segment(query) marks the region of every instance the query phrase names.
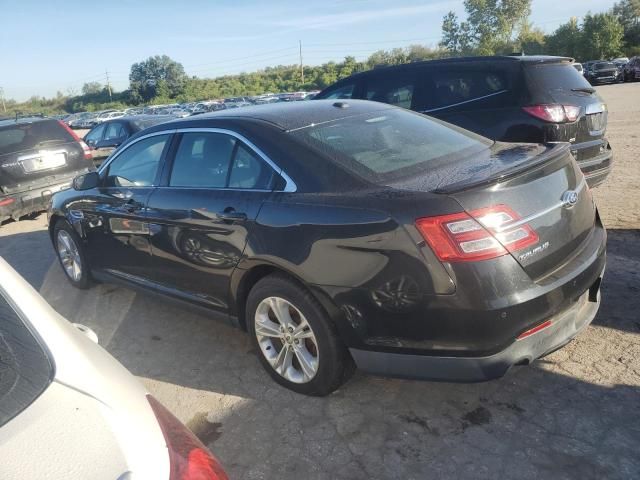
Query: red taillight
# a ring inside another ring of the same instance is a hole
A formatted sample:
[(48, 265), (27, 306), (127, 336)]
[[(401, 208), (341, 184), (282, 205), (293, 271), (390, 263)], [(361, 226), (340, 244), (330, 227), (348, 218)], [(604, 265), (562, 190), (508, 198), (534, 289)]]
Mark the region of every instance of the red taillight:
[(90, 160), (93, 158), (91, 151), (88, 145), (81, 139), (78, 136), (67, 124), (60, 120), (58, 122), (72, 137), (76, 141), (80, 144), (83, 150), (85, 159)]
[(0, 200), (0, 207), (9, 205), (13, 203), (14, 203), (15, 199), (10, 197)]
[(472, 211), (468, 214), (464, 212), (434, 217), (419, 218), (416, 222), (416, 226), (440, 260), (452, 262), (459, 261), (477, 261), (495, 258), (520, 249), (538, 242), (538, 237), (528, 224), (518, 224), (519, 216), (511, 209), (504, 204)]
[(169, 453), (170, 463), (170, 473), (169, 480), (228, 480), (227, 476), (219, 462), (213, 455), (198, 439), (193, 433), (189, 430), (159, 402), (150, 395), (146, 395), (163, 432)]
[(548, 122), (557, 123), (575, 122), (580, 116), (581, 111), (580, 107), (571, 105), (547, 104), (543, 104), (541, 105), (536, 105), (523, 107), (523, 110), (533, 116)]

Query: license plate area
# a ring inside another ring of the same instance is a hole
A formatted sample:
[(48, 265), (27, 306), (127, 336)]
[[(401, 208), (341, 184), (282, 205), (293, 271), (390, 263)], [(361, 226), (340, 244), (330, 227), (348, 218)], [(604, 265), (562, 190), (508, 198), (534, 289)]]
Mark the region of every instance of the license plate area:
[(31, 173), (58, 168), (66, 165), (66, 152), (62, 151), (57, 152), (40, 152), (40, 153), (19, 158), (19, 162), (26, 173)]

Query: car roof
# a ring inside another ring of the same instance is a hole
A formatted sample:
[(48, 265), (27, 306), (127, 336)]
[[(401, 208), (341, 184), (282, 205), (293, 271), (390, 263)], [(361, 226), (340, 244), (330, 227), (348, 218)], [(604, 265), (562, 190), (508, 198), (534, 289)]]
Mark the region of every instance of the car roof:
[[(511, 63), (515, 64), (519, 62), (529, 64), (573, 62), (574, 58), (566, 57), (541, 55), (519, 56), (514, 55), (512, 56), (481, 56), (459, 57), (453, 57), (441, 59), (420, 61), (396, 65), (386, 65), (375, 67), (374, 69), (354, 74), (347, 78), (351, 79), (360, 76), (364, 76), (379, 72), (385, 72), (427, 66), (431, 66), (436, 67), (441, 65), (443, 66), (455, 64), (476, 63), (493, 63), (498, 62)], [(334, 84), (334, 85), (342, 82), (347, 79), (342, 79)]]
[(0, 127), (8, 126), (12, 125), (27, 124), (34, 123), (44, 121), (55, 121), (55, 118), (47, 117), (34, 116), (32, 117), (19, 117), (18, 119), (9, 117), (10, 118), (0, 118)]
[(240, 119), (257, 120), (267, 122), (283, 130), (290, 131), (316, 124), (324, 123), (352, 116), (379, 111), (383, 111), (398, 108), (387, 104), (362, 100), (318, 100), (303, 102), (297, 102), (275, 103), (245, 107), (241, 109), (223, 110), (193, 117), (189, 117), (164, 124), (161, 128), (186, 128), (200, 126), (208, 120), (236, 120)]

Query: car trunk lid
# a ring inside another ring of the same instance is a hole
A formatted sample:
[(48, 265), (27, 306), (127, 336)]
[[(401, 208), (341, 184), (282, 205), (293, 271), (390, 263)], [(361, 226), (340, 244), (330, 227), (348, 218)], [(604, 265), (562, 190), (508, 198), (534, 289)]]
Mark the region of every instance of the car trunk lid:
[(559, 144), (539, 147), (526, 153), (517, 145), (496, 144), (493, 149), (496, 164), (512, 163), (511, 167), (501, 170), (497, 168), (485, 170), (487, 176), (476, 175), (440, 190), (457, 200), (468, 213), (480, 211), (498, 206), (505, 206), (515, 213), (515, 218), (491, 227), (484, 225), (498, 238), (520, 227), (531, 229), (537, 237), (537, 242), (516, 250), (507, 248), (515, 259), (533, 279), (543, 278), (565, 264), (577, 253), (594, 228), (595, 222), (595, 206), (589, 189), (566, 144)]

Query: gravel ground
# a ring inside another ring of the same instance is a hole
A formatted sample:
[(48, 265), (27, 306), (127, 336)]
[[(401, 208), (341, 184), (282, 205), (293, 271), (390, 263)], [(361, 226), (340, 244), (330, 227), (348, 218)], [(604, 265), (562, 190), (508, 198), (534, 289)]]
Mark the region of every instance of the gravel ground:
[(45, 216), (1, 226), (0, 254), (18, 269), (69, 320), (87, 324), (99, 334), (101, 344), (142, 380), (150, 391), (196, 432), (221, 460), (233, 479), (520, 478), (640, 479), (640, 273), (640, 191), (637, 187), (640, 174), (636, 156), (640, 149), (640, 83), (597, 88), (610, 107), (609, 136), (615, 155), (614, 173), (595, 193), (604, 222), (609, 230), (608, 267), (602, 290), (603, 303), (594, 324), (569, 345), (528, 367), (517, 367), (502, 379), (480, 384), (453, 384), (384, 379), (358, 373), (341, 390), (326, 398), (306, 398), (280, 388), (263, 372), (245, 334), (199, 315), (124, 288), (102, 284), (86, 292), (70, 288), (54, 258), (45, 230)]

